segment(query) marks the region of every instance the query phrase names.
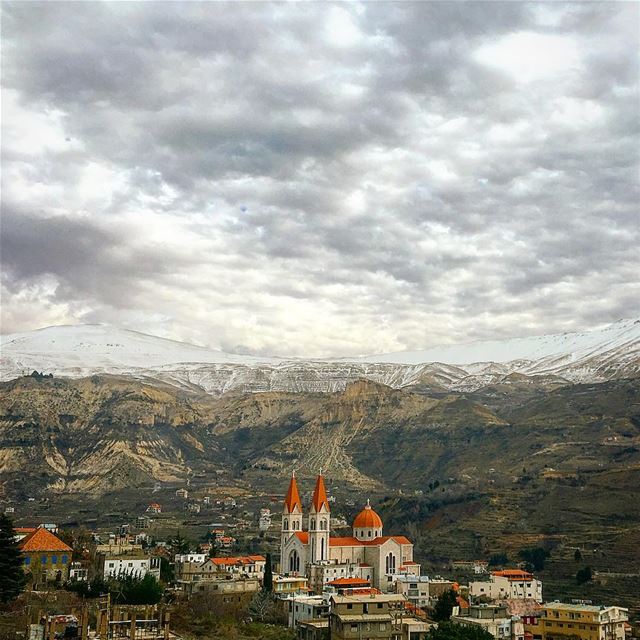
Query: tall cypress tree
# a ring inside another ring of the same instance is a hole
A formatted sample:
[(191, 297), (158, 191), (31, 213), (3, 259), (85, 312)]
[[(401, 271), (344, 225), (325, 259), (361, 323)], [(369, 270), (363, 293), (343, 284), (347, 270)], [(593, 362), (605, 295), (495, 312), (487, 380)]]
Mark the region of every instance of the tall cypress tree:
[(265, 569), (263, 581), (263, 590), (269, 593), (273, 592), (273, 576), (272, 569), (271, 554), (267, 552), (266, 557)]
[(22, 592), (26, 580), (22, 565), (23, 560), (22, 555), (15, 540), (15, 533), (12, 521), (3, 513), (0, 517), (0, 603), (6, 604), (14, 599)]

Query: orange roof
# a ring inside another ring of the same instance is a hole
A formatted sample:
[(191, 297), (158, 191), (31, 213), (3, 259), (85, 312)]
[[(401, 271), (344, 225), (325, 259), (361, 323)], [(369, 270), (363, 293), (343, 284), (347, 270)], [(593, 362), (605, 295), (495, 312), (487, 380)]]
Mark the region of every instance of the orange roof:
[(295, 477), (295, 473), (292, 474), (288, 490), (285, 499), (284, 505), (287, 513), (292, 513), (297, 505), (301, 513), (302, 509), (302, 505), (299, 494), (297, 484)]
[(461, 596), (456, 596), (456, 601), (459, 606), (464, 609), (468, 609), (469, 607), (469, 602), (466, 600)]
[(36, 527), (16, 527), (15, 526), (14, 531), (19, 534), (24, 534), (31, 533), (35, 531), (36, 531)]
[(531, 580), (534, 576), (530, 573), (522, 570), (516, 569), (509, 569), (505, 570), (493, 571), (492, 575), (499, 577), (505, 577), (512, 581), (523, 580)]
[(53, 551), (64, 551), (71, 552), (73, 549), (45, 528), (38, 528), (20, 541), (19, 548), (24, 552)]
[(355, 517), (353, 524), (353, 528), (382, 528), (383, 524), (379, 515), (371, 507), (368, 499), (367, 503), (363, 510)]
[(329, 541), (330, 546), (379, 546), (390, 540), (393, 540), (400, 544), (412, 544), (410, 540), (404, 536), (381, 536), (371, 540), (362, 541), (352, 536), (348, 536), (346, 537), (332, 537)]
[(303, 544), (308, 544), (309, 540), (309, 536), (308, 532), (298, 531), (294, 533)]
[(225, 557), (211, 558), (212, 563), (216, 565), (239, 565), (252, 564), (259, 561), (264, 561), (266, 560), (264, 556), (256, 555), (249, 556)]
[(335, 586), (366, 586), (370, 584), (370, 581), (366, 579), (347, 577), (341, 577), (327, 583), (327, 584)]
[(322, 506), (324, 505), (328, 511), (330, 510), (325, 487), (323, 475), (319, 474), (317, 478), (315, 487), (312, 499), (312, 510), (316, 513), (320, 511)]

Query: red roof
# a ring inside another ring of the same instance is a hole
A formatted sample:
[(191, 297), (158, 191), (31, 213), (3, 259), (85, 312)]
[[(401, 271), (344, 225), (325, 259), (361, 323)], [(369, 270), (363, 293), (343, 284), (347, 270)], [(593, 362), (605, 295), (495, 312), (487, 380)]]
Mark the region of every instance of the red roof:
[(242, 565), (251, 564), (262, 561), (266, 561), (265, 556), (255, 555), (249, 555), (251, 556), (228, 557), (219, 557), (210, 559), (213, 564), (218, 565)]
[(379, 515), (371, 507), (368, 499), (367, 503), (363, 510), (356, 516), (353, 522), (353, 528), (382, 528), (383, 524)]
[(19, 542), (19, 547), (23, 552), (54, 551), (61, 551), (72, 552), (72, 548), (46, 529), (44, 528), (38, 528)]
[(297, 505), (301, 512), (302, 510), (302, 504), (300, 498), (296, 480), (295, 478), (295, 474), (292, 474), (288, 490), (286, 495), (284, 504), (286, 509), (287, 513), (292, 513)]
[(320, 511), (323, 504), (329, 512), (330, 509), (325, 488), (324, 479), (320, 473), (317, 478), (315, 487), (312, 499), (312, 510), (316, 512), (316, 513)]
[(522, 570), (516, 569), (509, 569), (505, 570), (493, 571), (492, 575), (499, 577), (505, 577), (512, 581), (525, 580), (531, 580), (534, 576), (530, 573)]
[(36, 527), (16, 527), (15, 526), (14, 531), (19, 534), (27, 534), (36, 531)]
[(390, 540), (393, 540), (400, 544), (412, 544), (410, 540), (404, 536), (383, 536), (370, 540), (361, 541), (354, 537), (349, 536), (347, 537), (332, 537), (329, 541), (330, 546), (379, 546)]
[(353, 587), (360, 586), (367, 587), (370, 583), (370, 581), (366, 579), (347, 577), (341, 577), (327, 583), (330, 585), (335, 586), (349, 586)]
[(309, 536), (308, 532), (299, 531), (294, 533), (303, 544), (308, 544), (309, 540)]

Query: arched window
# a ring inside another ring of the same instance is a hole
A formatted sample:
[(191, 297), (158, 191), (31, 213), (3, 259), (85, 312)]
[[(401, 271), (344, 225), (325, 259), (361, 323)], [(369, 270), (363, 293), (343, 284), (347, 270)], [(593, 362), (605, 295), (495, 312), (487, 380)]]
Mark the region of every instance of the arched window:
[(297, 550), (293, 549), (291, 552), (289, 558), (289, 571), (292, 573), (299, 572), (300, 568), (300, 559)]
[(289, 527), (288, 524), (288, 519), (284, 519), (283, 526), (283, 530), (287, 531)]
[(315, 529), (315, 519), (312, 518), (310, 522), (310, 529), (313, 530)]
[(393, 553), (389, 553), (386, 557), (385, 564), (386, 569), (386, 573), (389, 574), (395, 573), (396, 563), (395, 557)]
[(372, 533), (369, 529), (368, 533), (368, 537), (371, 538), (372, 534)]
[(322, 519), (320, 522), (320, 527), (322, 530), (326, 530), (326, 520)]
[(312, 561), (315, 561), (315, 557), (316, 547), (315, 542), (316, 544), (315, 538), (312, 539), (311, 551), (311, 555)]
[(325, 558), (325, 541), (323, 537), (321, 540), (321, 551), (320, 560), (324, 560)]

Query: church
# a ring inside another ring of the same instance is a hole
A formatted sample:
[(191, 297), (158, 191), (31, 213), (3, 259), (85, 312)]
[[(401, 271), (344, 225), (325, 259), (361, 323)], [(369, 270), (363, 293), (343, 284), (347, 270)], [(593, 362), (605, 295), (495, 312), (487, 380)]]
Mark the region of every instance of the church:
[(413, 543), (404, 536), (383, 536), (383, 521), (368, 502), (354, 519), (351, 536), (341, 537), (332, 536), (330, 529), (331, 512), (322, 473), (317, 477), (307, 519), (307, 530), (303, 526), (303, 508), (294, 472), (284, 501), (281, 530), (281, 543), (280, 568), (282, 573), (290, 575), (305, 575), (308, 579), (310, 589), (320, 594), (324, 585), (339, 578), (356, 578), (368, 581), (371, 586), (385, 592), (393, 590), (394, 578), (400, 575), (420, 575), (420, 565), (413, 561)]

